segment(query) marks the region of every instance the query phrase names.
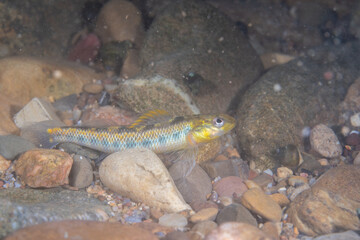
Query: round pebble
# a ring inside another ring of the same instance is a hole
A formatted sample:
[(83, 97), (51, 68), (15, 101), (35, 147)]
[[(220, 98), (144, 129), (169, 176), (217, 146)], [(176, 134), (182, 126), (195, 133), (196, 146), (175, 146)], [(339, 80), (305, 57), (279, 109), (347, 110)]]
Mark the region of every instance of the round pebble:
[(355, 127), (359, 127), (360, 125), (360, 112), (359, 112), (355, 114), (350, 117), (350, 121), (352, 126)]
[(322, 155), (322, 156), (331, 158), (340, 156), (342, 152), (342, 148), (340, 143), (337, 137), (331, 128), (330, 128), (323, 124), (319, 124), (314, 127), (311, 132), (310, 137), (310, 142), (313, 149)]
[(183, 215), (174, 213), (172, 214), (165, 214), (159, 218), (159, 224), (163, 226), (178, 228), (182, 228), (186, 226), (188, 222), (187, 221), (187, 220)]
[(97, 94), (103, 91), (104, 87), (102, 84), (90, 83), (83, 85), (83, 91), (88, 92), (86, 93)]

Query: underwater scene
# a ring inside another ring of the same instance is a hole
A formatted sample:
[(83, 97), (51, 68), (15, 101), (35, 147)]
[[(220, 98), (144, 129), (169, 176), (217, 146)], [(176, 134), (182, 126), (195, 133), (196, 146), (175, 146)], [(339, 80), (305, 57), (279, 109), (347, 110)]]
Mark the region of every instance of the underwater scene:
[(40, 0), (0, 0), (0, 239), (12, 240), (31, 239), (137, 240), (141, 239), (182, 240), (335, 240), (360, 240), (360, 1), (354, 0)]

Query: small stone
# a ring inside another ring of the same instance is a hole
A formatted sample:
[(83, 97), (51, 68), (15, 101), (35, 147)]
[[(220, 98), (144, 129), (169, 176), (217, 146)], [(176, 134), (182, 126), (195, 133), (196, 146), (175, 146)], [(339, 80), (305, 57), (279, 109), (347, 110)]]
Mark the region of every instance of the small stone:
[(273, 221), (277, 222), (281, 220), (282, 212), (280, 207), (271, 197), (267, 195), (261, 190), (257, 188), (252, 188), (247, 191), (242, 195), (241, 202), (243, 205), (251, 211), (271, 221)]
[(301, 193), (306, 190), (310, 189), (310, 186), (306, 183), (296, 188), (290, 193), (289, 199), (292, 201), (294, 201), (295, 198)]
[(195, 214), (190, 217), (190, 221), (193, 223), (197, 223), (203, 221), (211, 221), (215, 220), (216, 216), (217, 216), (218, 210), (217, 208), (204, 208)]
[(114, 153), (106, 157), (101, 164), (99, 169), (99, 173), (102, 183), (113, 191), (118, 193), (124, 196), (129, 197), (138, 202), (142, 202), (151, 207), (157, 207), (167, 212), (179, 212), (185, 210), (191, 210), (190, 206), (186, 204), (183, 198), (177, 189), (169, 173), (163, 163), (156, 154), (149, 150), (144, 149), (138, 150), (133, 149)]
[(7, 135), (5, 136), (0, 136), (0, 155), (7, 159), (12, 160), (20, 154), (21, 154), (29, 150), (36, 148), (36, 146), (32, 143), (21, 137), (14, 135)]
[(66, 96), (56, 100), (53, 104), (52, 104), (54, 108), (58, 111), (72, 111), (77, 103), (77, 99), (78, 100), (77, 94), (73, 94)]
[(229, 222), (228, 223), (224, 223), (212, 231), (205, 238), (205, 240), (246, 240), (250, 239), (253, 240), (272, 240), (272, 238), (268, 236), (262, 231), (256, 227), (245, 223)]
[(249, 224), (254, 226), (258, 226), (256, 220), (249, 211), (249, 210), (240, 204), (234, 203), (220, 210), (220, 211), (216, 219), (216, 223), (221, 224), (227, 222), (241, 222)]
[(239, 159), (240, 158), (240, 154), (238, 152), (236, 148), (232, 147), (227, 147), (229, 148), (225, 148), (227, 149), (225, 150), (229, 158), (235, 158)]
[(207, 173), (210, 177), (210, 178), (214, 178), (218, 177), (218, 176), (222, 178), (230, 176), (239, 176), (239, 174), (237, 170), (237, 168), (234, 163), (233, 160), (224, 160), (220, 161), (217, 161), (205, 162), (202, 166)]
[(249, 188), (247, 189), (255, 188), (262, 189), (258, 184), (251, 180), (247, 180), (243, 182), (245, 183), (245, 185)]
[(68, 178), (73, 161), (71, 157), (68, 153), (53, 149), (35, 149), (26, 152), (20, 156), (16, 163), (15, 167), (15, 171), (18, 176), (20, 176), (22, 181), (31, 187), (36, 188), (41, 187), (45, 187), (47, 188), (59, 186), (70, 183)]
[(160, 239), (164, 240), (190, 240), (187, 234), (187, 233), (180, 231), (173, 231), (169, 233), (164, 237)]
[(352, 132), (346, 137), (345, 141), (347, 145), (355, 146), (360, 144), (360, 134), (357, 132)]
[(320, 158), (322, 159), (318, 159), (318, 163), (319, 162), (321, 166), (329, 166), (329, 161), (325, 158)]
[(38, 122), (52, 120), (61, 122), (59, 118), (56, 114), (56, 112), (54, 108), (51, 104), (50, 102), (45, 99), (41, 98), (33, 98), (30, 102), (23, 107), (14, 117), (14, 121), (17, 127), (22, 128), (33, 124)]
[(295, 187), (300, 186), (304, 184), (307, 184), (308, 183), (308, 179), (306, 177), (300, 176), (293, 176), (288, 179), (288, 182), (290, 186), (294, 186)]
[(80, 188), (84, 188), (89, 186), (93, 181), (93, 170), (89, 160), (84, 157), (79, 155), (75, 155), (73, 158), (74, 162), (71, 169), (69, 177), (69, 184), (74, 187)]
[(360, 127), (360, 112), (356, 113), (350, 117), (350, 121), (352, 126), (355, 127)]
[(11, 161), (6, 159), (2, 156), (0, 154), (0, 173), (5, 171), (10, 167), (11, 163)]
[(173, 214), (165, 214), (159, 218), (159, 224), (163, 226), (172, 227), (181, 229), (185, 227), (187, 224), (187, 220), (183, 215), (175, 213), (171, 213)]
[(283, 194), (279, 193), (275, 193), (270, 195), (269, 196), (277, 203), (278, 203), (280, 207), (282, 207), (287, 206), (290, 202), (290, 200)]
[(271, 53), (267, 53), (260, 56), (260, 58), (265, 69), (269, 69), (275, 66), (279, 65), (284, 64), (294, 59), (294, 56), (284, 54), (273, 52)]
[(205, 201), (197, 200), (191, 203), (190, 204), (192, 208), (195, 212), (198, 212), (203, 209), (208, 208), (218, 208), (218, 205), (215, 203), (211, 201)]
[(234, 176), (231, 176), (223, 178), (214, 184), (214, 190), (218, 193), (220, 197), (224, 196), (233, 197), (233, 194), (236, 194), (237, 196), (241, 196), (247, 189), (246, 185), (243, 182), (241, 178)]
[(221, 204), (226, 207), (227, 206), (231, 205), (233, 202), (233, 198), (231, 197), (225, 196), (221, 196), (223, 197), (219, 197), (220, 204)]
[(83, 91), (84, 91), (91, 94), (96, 94), (100, 93), (104, 90), (104, 86), (102, 84), (92, 83), (88, 83), (83, 86)]
[(162, 212), (160, 208), (150, 208), (150, 213), (151, 217), (157, 220), (162, 216), (164, 215), (164, 214), (163, 210)]
[(191, 240), (200, 240), (204, 239), (204, 237), (214, 229), (218, 226), (217, 225), (215, 222), (211, 221), (204, 221), (195, 224), (190, 231), (189, 234)]
[(252, 179), (252, 181), (259, 185), (261, 188), (265, 188), (266, 187), (271, 183), (273, 183), (273, 177), (268, 174), (264, 173), (261, 173), (261, 174)]
[(292, 175), (293, 175), (293, 171), (290, 169), (286, 167), (279, 167), (277, 170), (277, 176), (280, 178), (287, 178)]
[(312, 148), (323, 156), (326, 157), (332, 158), (340, 156), (342, 152), (342, 148), (340, 143), (338, 139), (332, 129), (323, 124), (319, 124), (314, 127), (311, 132), (310, 137), (310, 141)]
[(273, 239), (279, 239), (279, 236), (281, 232), (281, 223), (279, 222), (266, 222), (262, 228), (262, 231), (267, 234), (267, 236), (271, 237)]

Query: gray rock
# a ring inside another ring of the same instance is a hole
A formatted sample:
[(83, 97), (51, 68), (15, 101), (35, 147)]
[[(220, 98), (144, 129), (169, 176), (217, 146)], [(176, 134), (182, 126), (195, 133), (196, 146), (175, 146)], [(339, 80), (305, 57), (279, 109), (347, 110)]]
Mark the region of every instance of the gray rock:
[[(257, 168), (263, 169), (272, 168), (279, 165), (279, 161), (273, 158), (270, 153), (289, 144), (297, 146), (303, 146), (303, 136), (300, 134), (305, 127), (313, 126), (321, 122), (328, 125), (336, 124), (339, 116), (338, 105), (345, 96), (346, 90), (358, 75), (358, 68), (352, 63), (357, 61), (360, 50), (360, 45), (353, 44), (341, 49), (345, 52), (341, 54), (333, 51), (314, 51), (315, 59), (306, 58), (296, 59), (286, 64), (273, 68), (265, 74), (254, 84), (248, 90), (243, 96), (238, 110), (237, 121), (238, 119), (237, 132), (238, 140), (247, 159), (255, 161)], [(331, 80), (325, 80), (324, 74), (329, 72), (335, 76)], [(333, 56), (335, 61), (328, 57)]]
[(186, 202), (189, 203), (199, 200), (206, 201), (206, 196), (211, 193), (212, 187), (211, 181), (209, 177), (206, 173), (200, 166), (196, 164), (192, 171), (188, 175), (182, 171), (186, 171), (187, 167), (186, 168), (187, 162), (179, 160), (175, 163), (169, 168), (169, 172), (173, 179), (177, 188), (183, 197)]
[(53, 103), (54, 108), (58, 111), (72, 111), (74, 107), (77, 103), (78, 102), (77, 95), (78, 94), (73, 94), (66, 96), (57, 100)]
[(323, 124), (317, 124), (311, 131), (310, 137), (310, 141), (312, 148), (323, 156), (326, 157), (331, 158), (338, 157), (341, 155), (342, 151), (342, 147), (337, 137), (332, 129), (327, 126)]
[(234, 163), (233, 160), (225, 160), (223, 161), (214, 161), (206, 162), (203, 164), (202, 165), (203, 168), (211, 178), (216, 178), (214, 177), (220, 176), (221, 178), (229, 176), (239, 176), (238, 168), (237, 167)]
[(240, 89), (254, 81), (260, 74), (263, 68), (259, 58), (242, 32), (235, 28), (234, 23), (217, 9), (202, 1), (195, 1), (185, 0), (183, 1), (171, 1), (156, 17), (147, 32), (143, 47), (140, 55), (142, 67), (142, 75), (151, 77), (157, 74), (170, 79), (174, 79), (179, 83), (183, 83), (194, 101), (202, 113), (221, 112), (227, 109), (232, 99)]
[(336, 233), (320, 236), (312, 239), (315, 240), (360, 240), (360, 236), (353, 231), (348, 231), (340, 233)]
[(5, 136), (0, 136), (0, 155), (9, 160), (13, 160), (15, 157), (31, 149), (33, 149), (37, 147), (32, 143), (21, 137), (14, 135), (7, 135)]
[(38, 190), (30, 189), (2, 189), (0, 192), (0, 217), (1, 221), (0, 234), (1, 238), (18, 229), (28, 226), (45, 222), (75, 219), (101, 221), (105, 221), (111, 213), (110, 207), (104, 205), (98, 200), (89, 196), (85, 191), (72, 191), (59, 188)]
[(219, 225), (226, 222), (240, 222), (249, 224), (255, 226), (257, 226), (257, 221), (249, 211), (249, 210), (240, 204), (239, 204), (234, 203), (226, 207), (221, 210), (220, 211), (216, 219), (216, 221)]
[(73, 143), (61, 143), (56, 146), (60, 149), (62, 149), (66, 152), (70, 154), (75, 154), (83, 156), (92, 160), (95, 160), (99, 158), (101, 154), (98, 152), (94, 150), (84, 147), (78, 145)]
[(89, 160), (88, 159), (84, 157), (79, 155), (75, 155), (73, 158), (74, 161), (70, 172), (69, 179), (69, 184), (74, 187), (80, 188), (84, 188), (89, 186), (92, 183), (93, 179), (93, 170)]
[(187, 221), (186, 217), (183, 216), (183, 215), (175, 213), (171, 213), (173, 214), (165, 214), (159, 218), (159, 224), (163, 226), (178, 228), (182, 228), (186, 226), (188, 222)]

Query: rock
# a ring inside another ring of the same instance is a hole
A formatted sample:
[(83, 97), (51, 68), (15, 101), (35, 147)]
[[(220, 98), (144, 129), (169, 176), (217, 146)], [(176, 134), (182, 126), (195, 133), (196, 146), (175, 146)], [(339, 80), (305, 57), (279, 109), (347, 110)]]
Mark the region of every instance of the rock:
[(280, 221), (282, 216), (282, 212), (280, 207), (272, 198), (267, 195), (261, 190), (257, 188), (252, 188), (247, 191), (242, 195), (241, 200), (242, 205), (244, 206), (251, 211), (271, 221), (279, 222)]
[(314, 127), (311, 132), (310, 137), (310, 141), (312, 148), (323, 156), (325, 157), (332, 158), (340, 156), (342, 152), (342, 147), (338, 139), (332, 129), (323, 124), (319, 124)]
[(218, 193), (220, 197), (223, 196), (233, 197), (234, 193), (237, 196), (242, 196), (244, 192), (248, 191), (246, 186), (243, 182), (241, 178), (234, 176), (230, 176), (221, 179), (217, 182), (215, 183), (213, 189)]
[(262, 188), (264, 188), (268, 186), (268, 185), (273, 183), (273, 177), (270, 175), (263, 172), (259, 175), (252, 179), (252, 181), (258, 185)]
[(289, 197), (290, 200), (293, 201), (294, 201), (295, 198), (301, 193), (306, 190), (310, 189), (310, 186), (306, 183), (296, 188), (291, 191), (290, 190), (289, 192), (290, 188), (288, 189), (287, 193)]
[[(170, 2), (156, 17), (148, 30), (140, 56), (143, 76), (152, 76), (158, 74), (166, 78), (174, 79), (179, 83), (184, 83), (193, 100), (203, 114), (213, 112), (222, 112), (227, 108), (238, 91), (254, 81), (260, 74), (262, 70), (262, 65), (260, 60), (244, 35), (234, 27), (233, 22), (216, 9), (205, 2), (186, 1)], [(251, 70), (246, 66), (252, 66)], [(193, 31), (195, 25), (197, 30)], [(216, 33), (208, 35), (209, 32)], [(241, 56), (249, 56), (245, 58)]]
[(347, 145), (350, 145), (355, 146), (360, 144), (360, 134), (356, 132), (354, 132), (350, 133), (346, 138), (345, 141)]
[(360, 236), (353, 231), (345, 231), (347, 232), (336, 233), (319, 236), (320, 237), (313, 238), (313, 240), (360, 240)]
[(10, 167), (11, 163), (11, 161), (6, 159), (2, 156), (0, 154), (0, 174), (5, 171)]
[(93, 170), (89, 160), (84, 157), (79, 155), (75, 155), (73, 158), (74, 162), (71, 169), (69, 177), (69, 184), (74, 187), (80, 188), (84, 188), (89, 186), (93, 181)]
[(307, 153), (303, 152), (300, 154), (302, 155), (303, 163), (299, 166), (297, 171), (300, 172), (303, 170), (306, 170), (312, 172), (316, 171), (320, 171), (322, 168), (322, 166), (317, 159), (313, 156)]
[(159, 224), (163, 226), (178, 228), (180, 229), (185, 227), (187, 224), (188, 223), (186, 218), (183, 215), (175, 213), (171, 213), (173, 214), (165, 214), (161, 217), (159, 219)]
[(70, 183), (68, 178), (73, 161), (71, 157), (68, 153), (57, 150), (51, 149), (33, 149), (35, 150), (30, 150), (21, 155), (17, 161), (15, 166), (15, 170), (16, 174), (20, 177), (23, 182), (29, 186), (34, 188), (43, 187), (49, 188), (63, 185)]
[(121, 0), (112, 0), (105, 4), (101, 10), (97, 19), (95, 31), (100, 37), (104, 44), (114, 41), (122, 42), (127, 40), (131, 42), (135, 45), (135, 48), (129, 51), (124, 61), (120, 75), (126, 78), (130, 78), (136, 75), (140, 71), (139, 62), (139, 50), (143, 43), (144, 32), (141, 12), (136, 7), (132, 2)]
[(72, 111), (77, 103), (78, 102), (78, 98), (77, 94), (73, 94), (66, 96), (56, 100), (53, 104), (52, 104), (54, 108), (58, 111)]
[(277, 177), (282, 178), (287, 178), (292, 175), (293, 175), (293, 171), (290, 169), (286, 167), (281, 167), (277, 169)]
[(218, 208), (205, 208), (192, 215), (189, 220), (193, 223), (196, 223), (204, 221), (214, 221), (218, 213)]
[(160, 159), (152, 152), (144, 149), (145, 150), (128, 150), (114, 153), (105, 158), (100, 166), (99, 171), (101, 181), (113, 191), (125, 196), (129, 197), (136, 201), (145, 203), (151, 207), (157, 207), (167, 212), (177, 212), (185, 210), (191, 210), (190, 206), (186, 204), (176, 187), (170, 175)]
[(121, 83), (115, 94), (116, 99), (121, 103), (126, 105), (135, 111), (141, 113), (156, 109), (163, 109), (175, 116), (199, 114), (200, 112), (197, 106), (193, 102), (191, 98), (176, 81), (162, 77), (158, 76), (149, 79), (143, 78), (132, 79)]
[(68, 56), (68, 60), (84, 63), (82, 64), (88, 64), (91, 62), (93, 62), (98, 54), (101, 43), (99, 38), (96, 34), (92, 33), (87, 34), (83, 32), (72, 48), (69, 52)]
[(280, 223), (271, 222), (267, 222), (263, 224), (262, 231), (269, 237), (270, 237), (275, 240), (279, 239), (280, 234), (282, 230), (282, 223), (278, 222)]
[(210, 177), (211, 178), (215, 178), (218, 176), (220, 176), (222, 178), (230, 176), (239, 176), (238, 170), (233, 160), (229, 159), (230, 160), (218, 161), (213, 161), (204, 163), (202, 166), (207, 173)]
[(198, 212), (203, 209), (208, 208), (218, 208), (218, 205), (212, 201), (205, 201), (197, 200), (192, 202), (191, 201), (190, 205), (195, 212)]
[(266, 234), (256, 227), (253, 226), (245, 223), (227, 222), (229, 223), (224, 223), (212, 231), (205, 238), (205, 240), (245, 240), (249, 239), (258, 240), (271, 240), (272, 238), (267, 236)]
[(266, 54), (262, 54), (260, 57), (261, 60), (265, 70), (266, 70), (278, 65), (284, 64), (294, 59), (295, 58), (294, 56), (278, 53), (264, 53)]
[(103, 106), (101, 107), (95, 107), (84, 111), (82, 115), (81, 120), (83, 126), (100, 127), (114, 126), (119, 125), (130, 125), (137, 119), (137, 115), (132, 111), (122, 109), (112, 106)]
[(0, 155), (1, 155), (7, 159), (12, 160), (20, 154), (21, 154), (29, 150), (36, 148), (36, 146), (32, 143), (21, 137), (14, 135), (8, 135), (4, 136), (0, 136)]
[(213, 159), (218, 155), (222, 148), (224, 144), (224, 141), (221, 140), (224, 138), (221, 138), (217, 139), (208, 143), (202, 144), (198, 147), (198, 151), (196, 161), (198, 164), (204, 163)]
[(70, 221), (50, 222), (25, 228), (20, 230), (5, 238), (5, 239), (9, 240), (32, 239), (51, 239), (55, 240), (66, 239), (75, 239), (73, 238), (93, 240), (100, 239), (106, 240), (115, 239), (131, 240), (142, 239), (147, 239), (154, 240), (158, 239), (156, 236), (145, 230), (135, 226), (126, 225), (119, 223), (104, 222), (88, 221), (72, 220)]
[(290, 202), (288, 198), (283, 194), (279, 193), (275, 193), (270, 195), (269, 196), (281, 207), (287, 206)]
[(350, 86), (347, 90), (347, 93), (344, 100), (341, 104), (341, 107), (345, 110), (349, 110), (355, 112), (360, 110), (360, 78), (357, 78)]
[(0, 82), (3, 87), (0, 92), (2, 94), (16, 100), (21, 105), (26, 105), (33, 97), (47, 97), (51, 96), (56, 99), (75, 93), (81, 92), (83, 84), (87, 83), (94, 79), (98, 79), (102, 76), (91, 69), (74, 63), (65, 62), (29, 57), (8, 57), (0, 60)]
[(179, 160), (175, 163), (169, 168), (169, 172), (174, 181), (177, 188), (183, 197), (186, 203), (190, 203), (199, 200), (205, 201), (207, 196), (211, 193), (212, 187), (211, 181), (206, 173), (200, 166), (196, 164), (189, 174), (186, 175), (188, 167), (186, 161)]
[(240, 222), (249, 224), (256, 227), (257, 226), (257, 222), (255, 218), (252, 215), (245, 207), (240, 204), (235, 203), (228, 206), (227, 206), (221, 210), (220, 211), (216, 219), (216, 223), (221, 224), (227, 222)]
[(70, 154), (74, 154), (82, 156), (88, 158), (92, 160), (96, 160), (100, 157), (100, 153), (94, 150), (87, 148), (81, 146), (73, 143), (61, 143), (57, 145), (58, 149), (62, 150)]
[(31, 125), (38, 122), (45, 121), (53, 120), (55, 121), (62, 122), (56, 114), (54, 108), (48, 100), (39, 98), (33, 98), (29, 103), (24, 106), (14, 117), (14, 121), (17, 127), (19, 128), (23, 128)]
[(104, 86), (102, 84), (94, 83), (88, 83), (83, 86), (83, 91), (84, 91), (91, 94), (96, 94), (100, 93), (104, 90)]
[(37, 190), (39, 189), (30, 189), (10, 188), (8, 189), (1, 189), (0, 194), (0, 217), (2, 219), (2, 226), (0, 230), (0, 237), (2, 238), (11, 232), (25, 227), (50, 221), (55, 221), (76, 219), (81, 220), (106, 221), (111, 213), (110, 207), (102, 203), (97, 199), (89, 197), (85, 191), (72, 191), (59, 188)]
[(190, 231), (189, 234), (191, 240), (200, 240), (204, 239), (204, 237), (214, 229), (218, 226), (217, 225), (215, 222), (211, 221), (204, 221), (195, 224)]
[(304, 191), (295, 198), (288, 210), (289, 218), (300, 231), (308, 235), (312, 236), (332, 233), (340, 229), (345, 230), (360, 230), (360, 222), (356, 212), (360, 205), (360, 167), (352, 165), (343, 165), (335, 168), (331, 169), (321, 176), (311, 189)]
[(303, 185), (308, 183), (308, 179), (306, 177), (300, 176), (293, 176), (288, 179), (288, 182), (291, 187), (292, 186), (296, 187), (299, 186)]
[(188, 236), (185, 232), (179, 231), (173, 231), (169, 233), (163, 238), (161, 239), (165, 240), (190, 240)]
[(350, 117), (350, 121), (352, 126), (355, 127), (360, 127), (360, 112), (356, 113)]

